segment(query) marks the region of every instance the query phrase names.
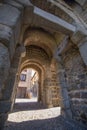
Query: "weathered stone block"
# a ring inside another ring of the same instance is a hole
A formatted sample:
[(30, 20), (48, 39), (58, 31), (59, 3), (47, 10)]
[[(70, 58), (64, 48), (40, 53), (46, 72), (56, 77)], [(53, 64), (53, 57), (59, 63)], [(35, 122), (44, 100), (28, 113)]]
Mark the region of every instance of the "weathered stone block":
[(85, 99), (83, 98), (87, 99), (87, 92), (81, 92), (81, 98), (82, 98)]
[(9, 45), (8, 43), (12, 34), (12, 29), (9, 27), (5, 25), (1, 24), (0, 25), (0, 41), (6, 45), (6, 46), (10, 46)]
[(69, 100), (62, 100), (61, 105), (62, 108), (65, 109), (69, 109), (70, 107), (70, 105)]
[(86, 87), (86, 82), (85, 81), (81, 81), (80, 83), (80, 87), (81, 89), (85, 89)]
[(61, 89), (67, 88), (67, 84), (65, 82), (61, 82), (60, 84), (59, 82), (59, 86), (61, 87)]
[(72, 113), (70, 109), (62, 109), (61, 112), (62, 115), (67, 118), (71, 119), (72, 117)]
[(8, 26), (1, 24), (0, 25), (0, 41), (4, 44), (9, 48), (10, 58), (12, 59), (13, 56), (15, 51), (16, 43), (18, 43), (20, 34), (21, 22), (20, 23), (21, 17), (20, 20), (19, 18), (17, 22), (16, 20), (16, 24), (14, 30), (13, 30)]
[[(33, 12), (33, 8), (26, 7), (24, 11), (24, 14), (23, 21), (25, 25), (30, 24), (32, 23), (32, 19), (34, 16)], [(30, 15), (29, 16), (29, 17), (26, 16)], [(26, 26), (25, 27), (26, 29)]]
[(80, 92), (74, 92), (74, 91), (71, 93), (69, 93), (70, 98), (80, 98)]
[(80, 53), (85, 64), (87, 65), (87, 42), (84, 43), (80, 46), (79, 47)]
[(0, 23), (3, 24), (7, 25), (11, 27), (14, 27), (21, 13), (18, 9), (9, 5), (7, 5), (3, 4), (5, 5), (0, 5)]
[(59, 92), (62, 99), (66, 100), (70, 99), (68, 97), (68, 93), (66, 88), (62, 88), (64, 89), (60, 89)]
[(0, 45), (0, 93), (3, 93), (1, 92), (3, 87), (4, 87), (4, 85), (8, 77), (8, 74), (10, 66), (10, 62), (9, 55), (8, 48), (6, 48), (1, 42)]
[(7, 85), (7, 89), (5, 89), (3, 96), (3, 100), (11, 100), (12, 96), (13, 88), (15, 81), (15, 72), (14, 74), (10, 74), (8, 80)]
[(87, 37), (87, 30), (83, 28), (82, 27), (77, 25), (77, 29), (75, 33), (72, 35), (71, 39), (73, 42), (74, 43), (78, 45), (80, 43), (81, 43), (82, 40), (85, 39), (86, 35)]
[(19, 17), (19, 18), (15, 26), (14, 33), (14, 39), (15, 45), (14, 49), (16, 46), (18, 42), (19, 44), (20, 39), (21, 29), (22, 21), (22, 17)]
[(8, 48), (9, 50), (10, 58), (11, 60), (14, 54), (15, 50), (16, 43), (15, 45), (15, 43), (14, 34), (13, 34), (10, 39)]
[(79, 77), (77, 78), (84, 79), (86, 75), (85, 74), (81, 74), (77, 76)]

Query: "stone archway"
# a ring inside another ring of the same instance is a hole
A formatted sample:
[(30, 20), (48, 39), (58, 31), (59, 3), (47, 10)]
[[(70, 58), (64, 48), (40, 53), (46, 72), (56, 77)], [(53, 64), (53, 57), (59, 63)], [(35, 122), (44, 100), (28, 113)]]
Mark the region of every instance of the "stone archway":
[[(76, 103), (80, 104), (84, 104), (84, 108), (86, 108), (87, 106), (84, 99), (86, 96), (87, 91), (86, 88), (87, 81), (85, 81), (87, 76), (86, 72), (87, 60), (87, 33), (85, 21), (85, 3), (87, 4), (85, 0), (81, 3), (77, 0), (75, 0), (79, 5), (82, 9), (81, 11), (83, 16), (79, 17), (79, 15), (74, 13), (72, 9), (69, 7), (63, 2), (58, 1), (53, 1), (49, 0), (50, 2), (41, 1), (41, 4), (38, 0), (36, 1), (31, 0), (32, 4), (28, 1), (18, 1), (20, 0), (12, 1), (7, 1), (5, 0), (0, 6), (0, 58), (1, 62), (0, 63), (0, 71), (1, 75), (0, 76), (1, 78), (0, 83), (1, 81), (0, 92), (0, 105), (1, 109), (0, 114), (0, 127), (3, 123), (5, 119), (6, 120), (8, 112), (10, 111), (11, 106), (14, 99), (15, 85), (13, 84), (16, 84), (18, 79), (18, 72), (17, 74), (19, 64), (23, 62), (28, 59), (32, 60), (33, 63), (38, 63), (39, 65), (42, 61), (41, 67), (42, 65), (45, 69), (45, 75), (44, 84), (46, 93), (45, 97), (51, 94), (51, 93), (48, 88), (51, 88), (52, 84), (51, 79), (52, 81), (52, 75), (51, 68), (52, 62), (51, 62), (55, 56), (54, 55), (56, 49), (58, 51), (57, 58), (57, 62), (58, 62), (57, 66), (58, 68), (55, 67), (58, 72), (57, 78), (61, 76), (62, 78), (62, 82), (60, 77), (60, 81), (59, 87), (62, 88), (64, 82), (64, 86), (67, 86), (64, 75), (65, 75), (65, 71), (64, 67), (60, 61), (59, 55), (60, 56), (62, 51), (67, 48), (69, 50), (67, 39), (67, 35), (68, 35), (68, 39), (74, 42), (76, 46), (78, 46), (80, 52), (79, 56), (80, 61), (78, 60), (79, 61), (81, 68), (83, 75), (80, 75), (78, 71), (76, 75), (77, 80), (76, 83), (78, 81), (78, 77), (82, 81), (78, 83), (80, 85), (76, 84), (74, 98), (76, 93), (79, 93), (79, 89), (77, 90), (78, 86), (82, 87), (81, 88), (80, 91), (80, 95), (78, 94), (81, 99), (82, 96), (82, 99), (80, 100), (76, 98), (72, 101), (75, 106)], [(62, 114), (64, 112), (67, 116), (66, 106), (70, 106), (69, 101), (67, 95), (67, 91), (68, 90), (64, 89), (61, 92), (61, 97), (66, 101), (62, 102), (61, 100), (61, 104), (63, 104), (63, 109)], [(77, 119), (77, 117), (81, 117), (81, 120), (85, 120), (79, 115), (86, 113), (85, 116), (86, 118), (87, 113), (85, 109), (78, 107), (80, 108), (76, 109), (83, 112), (81, 113), (77, 111), (74, 111)], [(24, 57), (22, 57), (22, 60), (19, 60), (21, 56), (20, 56), (23, 51), (26, 53)], [(52, 104), (52, 100), (50, 100), (51, 96), (46, 103), (50, 105), (51, 106)], [(59, 37), (60, 32), (65, 35), (60, 41), (60, 35)], [(36, 57), (35, 56), (33, 52), (39, 52)], [(20, 43), (18, 47), (16, 49), (17, 43)], [(38, 51), (42, 50), (43, 53), (42, 53)], [(72, 108), (68, 107), (67, 110), (70, 108), (69, 111)], [(82, 12), (82, 11), (84, 7), (84, 12)], [(40, 59), (38, 59), (38, 56), (40, 56)], [(63, 63), (66, 65), (67, 67), (67, 63)], [(62, 94), (63, 93), (65, 93), (65, 96)], [(51, 101), (50, 104), (49, 104), (49, 100)], [(73, 96), (73, 90), (71, 93), (72, 93)], [(20, 33), (22, 30), (22, 34)], [(56, 37), (56, 41), (55, 39), (54, 37)], [(78, 7), (74, 8), (77, 9)], [(67, 54), (70, 55), (70, 53)], [(57, 33), (58, 35), (55, 34)], [(32, 54), (31, 52), (32, 49)], [(72, 77), (72, 72), (71, 75)], [(71, 87), (72, 89), (72, 84)], [(66, 99), (67, 96), (67, 101)]]
[[(15, 97), (16, 87), (18, 82), (19, 76), (20, 73), (23, 68), (28, 67), (32, 68), (32, 67), (38, 71), (39, 72), (40, 70), (41, 78), (41, 86), (42, 92), (40, 89), (39, 99), (37, 100), (41, 101), (49, 107), (51, 107), (56, 106), (56, 102), (60, 102), (55, 100), (54, 99), (52, 96), (54, 90), (51, 90), (58, 87), (58, 86), (54, 84), (56, 84), (56, 81), (52, 81), (52, 80), (56, 80), (55, 74), (53, 73), (56, 73), (51, 71), (54, 71), (55, 65), (52, 61), (54, 56), (55, 49), (57, 48), (57, 45), (54, 37), (50, 34), (49, 33), (42, 30), (35, 29), (31, 29), (26, 36), (24, 40), (24, 45), (19, 45), (17, 49), (15, 54), (14, 61), (11, 68), (9, 77), (8, 86), (6, 87), (10, 88), (10, 92), (7, 98), (11, 100), (9, 107), (13, 106)], [(21, 59), (20, 56), (21, 54), (23, 55), (21, 57)], [(5, 92), (6, 95), (7, 91), (7, 89)], [(20, 58), (20, 63), (19, 61), (19, 57)], [(18, 56), (18, 60), (17, 58), (16, 56)], [(53, 68), (50, 66), (54, 66)], [(22, 54), (23, 53), (21, 52), (26, 52), (24, 53)], [(61, 85), (59, 86), (60, 88), (61, 86)], [(18, 61), (19, 63), (18, 65)], [(18, 71), (17, 69), (18, 67)], [(15, 78), (16, 76), (16, 80)], [(11, 83), (13, 84), (10, 84)], [(10, 111), (10, 108), (9, 109)]]
[(37, 71), (39, 77), (38, 84), (39, 82), (38, 95), (38, 102), (43, 102), (44, 104), (44, 95), (43, 97), (44, 93), (43, 95), (44, 91), (43, 93), (44, 88), (43, 84), (44, 80), (44, 72), (45, 74), (44, 70), (45, 72), (44, 68), (39, 64), (28, 60), (26, 61), (25, 62), (21, 64), (19, 72), (19, 76), (20, 74), (20, 73), (23, 69), (30, 68), (35, 70), (36, 71)]

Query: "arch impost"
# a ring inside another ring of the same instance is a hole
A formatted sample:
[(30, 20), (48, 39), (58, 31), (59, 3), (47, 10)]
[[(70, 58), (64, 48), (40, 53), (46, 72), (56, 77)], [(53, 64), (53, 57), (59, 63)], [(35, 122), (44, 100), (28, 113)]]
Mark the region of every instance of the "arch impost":
[(87, 43), (87, 36), (85, 36), (80, 42), (78, 45), (79, 49), (83, 44)]
[(83, 40), (84, 42), (86, 38), (87, 40), (87, 29), (84, 28), (80, 26), (77, 26), (77, 28), (76, 32), (72, 35), (71, 40), (71, 41), (77, 45), (79, 48), (79, 44), (80, 46), (82, 42), (83, 44)]
[(82, 58), (86, 66), (87, 66), (87, 36), (83, 39), (82, 40), (79, 45), (78, 48), (79, 46), (79, 50)]
[(79, 51), (84, 62), (87, 67), (87, 29), (85, 29), (81, 27), (79, 27), (76, 32), (77, 33), (73, 33), (75, 34), (71, 37), (72, 42), (76, 44), (79, 49)]

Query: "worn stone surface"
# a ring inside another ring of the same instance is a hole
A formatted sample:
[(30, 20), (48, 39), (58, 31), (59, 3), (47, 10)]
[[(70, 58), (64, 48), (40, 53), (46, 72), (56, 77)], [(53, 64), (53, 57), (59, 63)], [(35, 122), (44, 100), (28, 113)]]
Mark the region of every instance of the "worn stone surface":
[[(9, 48), (5, 47), (1, 42), (0, 45), (0, 96), (2, 94), (2, 90), (5, 86), (6, 81), (7, 79), (10, 66), (10, 62), (8, 49)], [(4, 78), (3, 79), (3, 77), (4, 77)]]
[[(7, 25), (11, 27), (14, 27), (20, 15), (20, 11), (16, 8), (6, 4), (2, 5), (0, 5), (0, 23), (3, 24)], [(9, 14), (9, 15), (8, 16), (8, 14)]]
[(0, 41), (3, 42), (6, 46), (10, 46), (9, 45), (10, 38), (12, 34), (12, 29), (9, 27), (5, 25), (1, 24), (0, 25)]
[[(7, 89), (4, 90), (2, 99), (4, 100), (8, 100), (13, 101), (12, 97), (14, 94), (14, 90), (15, 88), (14, 83), (15, 85), (15, 80), (17, 71), (20, 58), (20, 56), (22, 52), (22, 47), (20, 46), (19, 45), (16, 49), (15, 54), (13, 58), (13, 61), (10, 67), (8, 79), (6, 83), (6, 85)], [(14, 86), (13, 88), (12, 86), (13, 86)]]
[(9, 57), (12, 58), (14, 53), (15, 47), (14, 38), (13, 33), (11, 28), (5, 25), (0, 24), (0, 41), (8, 48), (9, 52)]
[(79, 26), (78, 27), (75, 33), (73, 34), (71, 38), (72, 42), (78, 45), (81, 44), (82, 41), (82, 44), (85, 39), (86, 39), (87, 35), (87, 30)]
[(80, 53), (85, 64), (87, 65), (87, 42), (84, 43), (80, 46), (79, 47)]
[[(70, 98), (71, 106), (73, 114), (73, 118), (76, 119), (81, 120), (85, 123), (86, 123), (87, 115), (86, 107), (87, 108), (86, 100), (83, 99), (86, 99), (87, 85), (87, 77), (86, 68), (84, 63), (77, 49), (75, 51), (75, 48), (71, 47), (70, 51), (66, 52), (63, 56), (65, 57), (64, 59), (66, 74), (66, 78), (68, 85), (67, 90), (68, 88), (68, 93)], [(84, 109), (83, 110), (81, 106), (83, 106)], [(82, 116), (83, 114), (85, 116)], [(82, 115), (81, 114), (82, 112)]]

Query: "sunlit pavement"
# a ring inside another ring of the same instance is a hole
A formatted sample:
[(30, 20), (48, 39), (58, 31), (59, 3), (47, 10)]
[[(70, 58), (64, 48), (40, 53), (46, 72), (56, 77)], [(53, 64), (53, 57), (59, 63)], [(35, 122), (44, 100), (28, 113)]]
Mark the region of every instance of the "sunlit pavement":
[(60, 107), (56, 107), (47, 109), (47, 108), (40, 103), (39, 104), (35, 98), (31, 99), (16, 99), (16, 101), (13, 112), (9, 114), (8, 120), (5, 126), (5, 129), (3, 130), (78, 130), (76, 129), (81, 130), (87, 130), (87, 129), (79, 127), (78, 124), (76, 127), (76, 124), (74, 122), (72, 123), (67, 120), (66, 120), (61, 116), (60, 115)]
[(18, 104), (16, 104), (14, 111), (16, 110), (17, 111), (10, 114), (9, 115), (8, 121), (15, 122), (19, 122), (33, 120), (42, 119), (46, 119), (56, 117), (59, 115), (60, 115), (60, 108), (58, 107), (47, 109), (45, 109), (45, 107), (43, 105), (36, 102), (37, 101), (34, 97), (33, 99), (18, 99), (17, 98), (16, 103), (20, 103)]

